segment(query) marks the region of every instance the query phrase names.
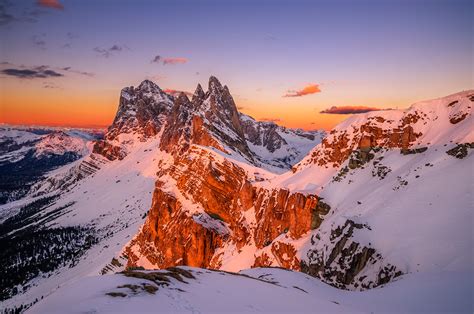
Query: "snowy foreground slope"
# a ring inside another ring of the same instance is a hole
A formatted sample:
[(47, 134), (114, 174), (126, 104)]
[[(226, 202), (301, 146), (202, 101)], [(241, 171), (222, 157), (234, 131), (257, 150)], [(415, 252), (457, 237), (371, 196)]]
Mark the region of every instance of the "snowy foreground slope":
[[(34, 312), (116, 312), (160, 310), (164, 312), (186, 310), (221, 312), (224, 301), (229, 304), (225, 311), (297, 312), (332, 311), (390, 312), (395, 311), (472, 311), (473, 240), (472, 236), (474, 119), (473, 115), (474, 91), (467, 91), (414, 105), (406, 110), (391, 110), (353, 116), (338, 126), (320, 141), (324, 133), (285, 129), (274, 124), (256, 121), (238, 112), (228, 88), (212, 76), (206, 93), (199, 84), (191, 101), (184, 94), (174, 98), (149, 81), (122, 90), (117, 116), (102, 140), (94, 141), (91, 153), (74, 162), (50, 172), (44, 180), (32, 186), (26, 197), (0, 206), (0, 276), (2, 309), (26, 308), (40, 301), (30, 309)], [(141, 273), (119, 274), (133, 268), (164, 269), (176, 266), (190, 266), (192, 278), (184, 271), (175, 270), (155, 282), (137, 280)], [(210, 271), (205, 268), (243, 273), (253, 277), (274, 278), (281, 286), (225, 272)], [(282, 267), (293, 271), (261, 267)], [(139, 285), (119, 288), (123, 284)]]
[(195, 268), (181, 267), (177, 269), (157, 271), (130, 271), (119, 274), (83, 278), (77, 282), (59, 289), (56, 293), (34, 305), (26, 313), (214, 313), (376, 313), (399, 312), (413, 313), (460, 312), (472, 312), (472, 291), (470, 274), (453, 272), (439, 273), (418, 273), (407, 275), (383, 287), (361, 292), (339, 290), (304, 274), (277, 268), (256, 268), (235, 273), (231, 273)]

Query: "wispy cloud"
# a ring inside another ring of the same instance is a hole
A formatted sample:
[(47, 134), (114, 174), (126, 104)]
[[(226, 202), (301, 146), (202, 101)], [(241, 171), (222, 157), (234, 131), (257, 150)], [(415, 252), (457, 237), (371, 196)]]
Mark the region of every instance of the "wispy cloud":
[(124, 50), (131, 50), (125, 45), (119, 45), (115, 44), (109, 48), (94, 47), (96, 48), (92, 49), (101, 56), (107, 58), (114, 55), (114, 54), (122, 52)]
[[(95, 74), (91, 72), (81, 71), (73, 68), (69, 66), (67, 67), (53, 67), (44, 65), (38, 66), (31, 66), (15, 65), (9, 62), (0, 62), (4, 69), (0, 71), (1, 74), (22, 79), (54, 78), (59, 77), (65, 77), (65, 72), (73, 74), (81, 75), (94, 78)], [(43, 84), (50, 84), (50, 82), (46, 82)]]
[(62, 10), (64, 9), (64, 6), (57, 0), (39, 0), (36, 2), (39, 6), (53, 9)]
[(62, 68), (63, 71), (67, 71), (68, 72), (73, 73), (90, 77), (94, 77), (95, 75), (94, 73), (90, 72), (76, 70), (71, 67), (66, 67)]
[(151, 63), (159, 63), (161, 61), (162, 57), (160, 55), (156, 55), (151, 61)]
[(42, 35), (34, 35), (32, 38), (34, 46), (35, 46), (40, 49), (45, 50), (46, 48), (46, 43), (45, 39), (46, 35), (44, 34), (40, 34)]
[(0, 26), (4, 26), (14, 22), (25, 22), (36, 23), (41, 15), (47, 14), (47, 12), (41, 8), (36, 8), (32, 9), (28, 7), (23, 9), (21, 13), (16, 10), (16, 13), (12, 13), (11, 9), (17, 5), (19, 1), (14, 3), (8, 0), (0, 0)]
[(52, 82), (44, 82), (43, 84), (43, 88), (48, 89), (62, 89), (62, 87), (61, 87), (56, 84)]
[(288, 92), (284, 95), (281, 97), (299, 97), (303, 96), (317, 93), (321, 92), (320, 86), (317, 84), (310, 84), (305, 87), (299, 90), (288, 90)]
[(187, 58), (177, 57), (171, 57), (169, 58), (163, 58), (163, 64), (166, 65), (184, 64), (188, 62), (188, 60)]
[(151, 61), (151, 63), (161, 63), (164, 65), (169, 65), (184, 64), (188, 62), (188, 60), (187, 58), (179, 57), (164, 57), (160, 55), (156, 55)]
[(66, 35), (67, 39), (72, 40), (78, 38), (79, 36), (71, 32), (67, 32)]
[(60, 77), (64, 76), (64, 75), (53, 70), (46, 66), (39, 66), (32, 68), (9, 68), (1, 70), (0, 74), (1, 73), (8, 76), (16, 77), (22, 79), (46, 78), (51, 78)]
[(67, 32), (66, 35), (67, 42), (60, 47), (63, 48), (71, 48), (72, 46), (72, 42), (79, 37), (75, 34), (71, 32)]
[(278, 118), (260, 118), (259, 121), (268, 122), (276, 123), (277, 122), (281, 122), (282, 120)]
[(193, 93), (187, 91), (183, 91), (171, 89), (164, 89), (164, 92), (171, 95), (176, 97), (177, 96), (181, 93), (183, 93), (188, 96), (193, 96)]
[(377, 111), (382, 109), (372, 107), (360, 106), (333, 106), (329, 108), (322, 111), (320, 111), (320, 113), (327, 114), (355, 114), (364, 113), (372, 111)]
[(8, 12), (8, 10), (11, 5), (12, 4), (8, 1), (3, 1), (1, 2), (0, 3), (0, 25), (6, 25), (16, 20), (16, 17)]

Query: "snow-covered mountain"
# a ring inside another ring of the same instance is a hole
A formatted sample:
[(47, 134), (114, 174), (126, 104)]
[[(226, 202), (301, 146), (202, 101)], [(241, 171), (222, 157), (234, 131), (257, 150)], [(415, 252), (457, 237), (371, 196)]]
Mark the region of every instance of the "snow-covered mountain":
[[(254, 267), (276, 266), (307, 273), (319, 279), (295, 273), (264, 269), (244, 271), (249, 277), (275, 276), (282, 289), (267, 283), (261, 287), (263, 295), (301, 293), (301, 303), (319, 293), (336, 302), (327, 302), (325, 298), (311, 301), (335, 310), (371, 311), (378, 308), (357, 306), (365, 298), (355, 292), (333, 300), (342, 291), (321, 285), (320, 280), (342, 289), (364, 290), (398, 280), (381, 293), (371, 292), (381, 305), (391, 292), (424, 287), (411, 284), (421, 277), (436, 283), (456, 274), (472, 274), (472, 151), (474, 139), (472, 110), (474, 91), (462, 92), (439, 99), (416, 104), (406, 110), (379, 111), (351, 117), (329, 133), (286, 129), (271, 123), (257, 121), (238, 112), (228, 88), (211, 76), (206, 93), (199, 84), (191, 100), (184, 94), (171, 97), (150, 81), (122, 90), (118, 114), (104, 137), (93, 144), (92, 152), (73, 163), (57, 169), (32, 187), (27, 197), (0, 207), (1, 282), (3, 307), (28, 305), (83, 277), (92, 275), (105, 277), (80, 281), (76, 287), (61, 289), (31, 310), (62, 309), (61, 300), (80, 300), (70, 292), (76, 289), (88, 289), (84, 299), (102, 309), (116, 309), (103, 304), (115, 300), (108, 292), (120, 292), (151, 305), (156, 301), (140, 282), (113, 273), (133, 268), (162, 269), (181, 265), (237, 272)], [(193, 273), (197, 283), (185, 285), (192, 291), (209, 282), (208, 298), (220, 288), (214, 284), (216, 275), (232, 284), (242, 277), (242, 289), (254, 289), (255, 279), (224, 273), (185, 268)], [(173, 279), (168, 285), (157, 282), (159, 301), (166, 297), (194, 302), (181, 294), (182, 286)], [(261, 310), (274, 308), (265, 297), (259, 304), (249, 298), (243, 304), (255, 303)], [(87, 288), (102, 280), (105, 284), (97, 290)], [(134, 288), (114, 288), (124, 284), (139, 285)], [(301, 282), (320, 287), (306, 289)], [(180, 306), (168, 299), (167, 306)], [(463, 303), (462, 310), (473, 304)], [(306, 293), (289, 285), (301, 287)], [(197, 303), (195, 309), (204, 309)]]
[[(315, 145), (315, 143), (320, 143), (327, 133), (321, 130), (309, 131), (305, 131), (301, 129), (290, 129), (280, 126), (273, 122), (265, 121), (258, 121), (247, 115), (240, 113), (240, 118), (246, 140), (249, 148), (260, 163), (260, 166), (271, 171), (283, 172), (301, 160)], [(278, 171), (278, 167), (284, 170)]]
[(23, 197), (28, 191), (31, 185), (43, 178), (45, 174), (57, 168), (72, 162), (90, 153), (91, 145), (92, 141), (98, 138), (103, 134), (98, 130), (70, 129), (35, 127), (10, 126), (0, 126), (0, 182), (0, 204)]

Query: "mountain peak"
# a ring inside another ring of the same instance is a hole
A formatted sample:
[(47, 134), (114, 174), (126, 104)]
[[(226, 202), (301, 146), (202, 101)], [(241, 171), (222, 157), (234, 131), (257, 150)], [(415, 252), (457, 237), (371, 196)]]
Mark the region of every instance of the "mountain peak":
[(184, 92), (180, 92), (176, 100), (177, 102), (182, 103), (187, 103), (189, 102), (189, 98), (187, 96)]
[(140, 84), (137, 89), (142, 91), (155, 92), (161, 92), (161, 90), (159, 86), (155, 83), (150, 80), (146, 79), (145, 78)]
[(214, 76), (210, 76), (209, 80), (208, 89), (210, 92), (216, 89), (220, 90), (222, 87), (222, 86), (219, 80)]
[(200, 84), (198, 84), (192, 98), (192, 101), (195, 102), (199, 100), (201, 100), (205, 98), (205, 93)]

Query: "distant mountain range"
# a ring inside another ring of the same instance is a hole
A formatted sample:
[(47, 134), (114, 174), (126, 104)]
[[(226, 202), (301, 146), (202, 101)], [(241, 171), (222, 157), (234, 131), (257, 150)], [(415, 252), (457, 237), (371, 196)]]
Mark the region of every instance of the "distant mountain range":
[[(214, 310), (186, 296), (185, 292), (203, 288), (193, 281), (208, 283), (208, 293), (200, 291), (202, 299), (223, 290), (216, 282), (219, 277), (234, 288), (224, 292), (225, 297), (250, 289), (261, 289), (257, 294), (289, 295), (286, 305), (266, 297), (257, 302), (242, 295), (243, 304), (266, 310), (285, 309), (305, 310), (300, 301), (330, 311), (377, 311), (376, 307), (360, 306), (340, 294), (341, 290), (323, 286), (319, 280), (340, 289), (357, 291), (397, 282), (382, 289), (387, 292), (374, 297), (374, 304), (383, 304), (391, 295), (396, 298), (423, 285), (410, 277), (415, 274), (451, 289), (444, 304), (465, 310), (473, 304), (455, 302), (455, 296), (469, 296), (469, 283), (453, 287), (460, 274), (473, 274), (472, 209), (474, 128), (473, 121), (474, 91), (465, 91), (442, 98), (418, 103), (405, 110), (385, 110), (354, 115), (329, 132), (285, 128), (274, 123), (258, 121), (238, 111), (228, 88), (211, 76), (206, 92), (199, 84), (190, 100), (184, 93), (175, 96), (167, 94), (151, 81), (145, 80), (137, 87), (123, 88), (116, 117), (105, 134), (68, 130), (42, 133), (5, 127), (0, 130), (0, 175), (2, 179), (0, 217), (0, 279), (2, 307), (23, 309), (46, 297), (30, 309), (34, 312), (66, 311), (68, 305), (81, 301), (77, 313), (94, 309), (117, 311), (121, 308), (104, 304), (116, 297), (137, 300), (156, 307), (165, 295), (174, 295), (166, 304), (168, 310)], [(432, 289), (409, 310), (428, 302), (440, 290)], [(247, 270), (256, 267), (280, 267), (293, 271), (289, 272), (266, 268)], [(168, 269), (153, 274), (141, 269)], [(79, 280), (74, 289), (61, 287)], [(310, 295), (319, 293), (328, 297), (315, 299)], [(406, 282), (403, 290), (394, 285), (399, 282)], [(181, 308), (180, 301), (185, 299), (189, 306)], [(84, 296), (70, 291), (88, 291)], [(313, 277), (293, 272), (300, 271)]]

